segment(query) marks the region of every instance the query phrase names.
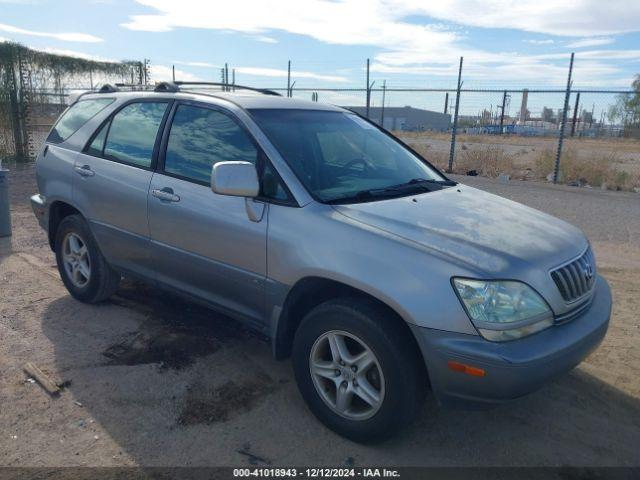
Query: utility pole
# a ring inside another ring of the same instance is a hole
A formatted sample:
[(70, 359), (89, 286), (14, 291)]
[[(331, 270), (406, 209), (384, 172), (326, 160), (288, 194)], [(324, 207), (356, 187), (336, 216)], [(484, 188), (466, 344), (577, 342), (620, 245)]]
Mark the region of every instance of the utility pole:
[(571, 131), (571, 137), (575, 137), (576, 128), (576, 124), (578, 117), (579, 106), (580, 96), (580, 92), (577, 92), (575, 106), (574, 105), (573, 119)]
[(502, 104), (500, 107), (501, 108), (500, 121), (500, 129), (499, 131), (501, 135), (503, 133), (503, 129), (505, 113), (506, 104), (507, 96), (507, 92), (506, 89), (503, 93), (503, 97)]
[(366, 65), (366, 117), (369, 118), (370, 102), (370, 87), (369, 83), (370, 79), (370, 60), (371, 59), (367, 58)]
[(288, 60), (287, 75), (287, 97), (290, 97), (291, 83), (291, 60)]
[(569, 71), (567, 80), (567, 84), (561, 122), (556, 160), (554, 168), (553, 183), (557, 183), (559, 179), (559, 172), (562, 149), (567, 116), (567, 112), (569, 105), (569, 100), (572, 80), (571, 80), (575, 53), (572, 51), (570, 59)]
[(461, 75), (463, 63), (463, 57), (460, 57), (458, 79), (456, 95), (456, 100), (454, 114), (454, 121), (453, 121), (449, 161), (448, 168), (447, 172), (451, 173), (453, 169), (453, 165), (455, 154), (455, 148), (457, 129), (459, 109), (459, 105), (461, 89), (462, 86)]

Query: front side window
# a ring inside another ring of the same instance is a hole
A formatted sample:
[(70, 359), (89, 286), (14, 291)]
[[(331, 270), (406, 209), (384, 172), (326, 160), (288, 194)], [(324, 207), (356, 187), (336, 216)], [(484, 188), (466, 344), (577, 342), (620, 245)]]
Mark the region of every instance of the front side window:
[(114, 101), (114, 98), (100, 98), (96, 99), (91, 99), (81, 100), (73, 104), (63, 115), (53, 128), (46, 141), (53, 143), (61, 143), (67, 139), (88, 121)]
[(329, 202), (367, 201), (442, 188), (453, 183), (449, 181), (401, 144), (361, 118), (351, 113), (330, 111), (285, 109), (255, 109), (250, 112), (260, 127), (278, 150), (307, 189), (320, 201)]
[(167, 102), (140, 102), (127, 105), (113, 117), (104, 146), (104, 157), (110, 159), (133, 165), (147, 168), (151, 166), (153, 151), (158, 131), (167, 106)]
[(246, 161), (256, 164), (258, 152), (248, 135), (231, 117), (217, 110), (189, 105), (179, 105), (173, 119), (167, 144), (164, 168), (165, 172), (192, 180), (209, 184), (212, 166), (217, 162), (226, 161)]

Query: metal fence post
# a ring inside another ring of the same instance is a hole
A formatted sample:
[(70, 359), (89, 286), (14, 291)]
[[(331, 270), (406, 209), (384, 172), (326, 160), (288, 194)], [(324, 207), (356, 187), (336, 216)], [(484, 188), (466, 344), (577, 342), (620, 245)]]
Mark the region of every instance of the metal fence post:
[(578, 118), (578, 114), (580, 97), (580, 92), (577, 92), (575, 105), (574, 108), (573, 119), (571, 131), (571, 137), (575, 137), (576, 127), (576, 123)]
[(447, 172), (452, 173), (455, 154), (455, 147), (457, 130), (459, 107), (460, 96), (462, 83), (461, 80), (461, 76), (463, 61), (463, 57), (460, 57), (458, 80), (456, 94), (456, 100), (454, 114), (454, 119), (452, 128), (452, 132), (450, 150), (449, 162)]
[(288, 63), (287, 74), (287, 97), (290, 97), (291, 83), (291, 62), (289, 59)]
[(369, 118), (370, 104), (370, 70), (370, 60), (371, 59), (367, 58), (366, 65), (366, 117)]
[(12, 234), (11, 229), (11, 223), (9, 199), (9, 179), (8, 175), (9, 171), (3, 169), (0, 160), (0, 237), (10, 236)]
[(386, 80), (387, 79), (383, 80), (382, 93), (382, 103), (381, 112), (380, 127), (384, 128), (384, 118), (385, 110), (386, 90)]
[(448, 113), (449, 94), (449, 92), (446, 92), (445, 95), (445, 100), (443, 113), (446, 114)]
[(571, 54), (565, 97), (560, 130), (559, 135), (558, 147), (554, 169), (553, 180), (554, 185), (558, 182), (560, 163), (565, 129), (567, 117), (567, 112), (569, 104), (569, 100), (571, 91), (571, 82), (574, 57), (575, 53), (573, 51)]

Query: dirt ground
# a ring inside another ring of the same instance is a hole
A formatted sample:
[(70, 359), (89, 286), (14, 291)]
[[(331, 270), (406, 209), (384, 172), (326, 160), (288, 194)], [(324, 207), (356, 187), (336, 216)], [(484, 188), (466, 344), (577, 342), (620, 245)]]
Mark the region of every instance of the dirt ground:
[[(487, 179), (463, 178), (466, 183), (512, 198), (565, 218), (583, 228), (593, 242), (601, 271), (611, 284), (615, 303), (610, 329), (602, 345), (575, 370), (521, 401), (488, 411), (464, 411), (441, 409), (430, 396), (414, 425), (398, 437), (378, 446), (360, 446), (337, 436), (318, 423), (305, 406), (296, 389), (290, 363), (273, 361), (268, 344), (224, 317), (138, 284), (127, 282), (113, 299), (96, 307), (75, 302), (65, 291), (54, 266), (54, 259), (28, 205), (28, 196), (36, 191), (32, 166), (11, 173), (13, 236), (0, 245), (0, 466), (56, 466), (333, 465), (486, 465), (611, 466), (640, 464), (640, 319), (640, 195), (554, 186), (529, 182), (500, 183)], [(50, 375), (67, 384), (58, 398), (49, 397), (38, 385), (28, 382), (21, 366), (30, 360)]]

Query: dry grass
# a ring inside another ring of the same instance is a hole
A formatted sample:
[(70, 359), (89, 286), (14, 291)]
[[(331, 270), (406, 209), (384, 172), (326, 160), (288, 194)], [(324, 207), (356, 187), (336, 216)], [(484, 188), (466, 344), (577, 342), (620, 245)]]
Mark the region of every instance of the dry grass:
[[(546, 180), (548, 175), (553, 172), (557, 145), (556, 140), (548, 138), (485, 135), (481, 136), (460, 135), (453, 169), (454, 173), (465, 174), (473, 169), (481, 176), (495, 177), (502, 173), (509, 174), (512, 178)], [(640, 141), (633, 139), (581, 139), (575, 138), (566, 140), (560, 166), (560, 181), (564, 183), (576, 183), (614, 190), (634, 191), (640, 188)], [(449, 149), (447, 144), (450, 140), (449, 134), (429, 132), (402, 132), (402, 138), (427, 159), (444, 171), (448, 168)]]
[[(592, 152), (586, 155), (579, 156), (573, 148), (568, 148), (563, 152), (560, 163), (560, 178), (563, 183), (577, 182), (594, 186), (604, 187), (613, 190), (632, 190), (640, 186), (640, 175), (629, 172), (621, 168), (621, 162), (616, 152)], [(555, 158), (555, 152), (544, 150), (536, 158), (534, 170), (538, 178), (544, 178), (554, 170)]]
[[(489, 146), (484, 148), (461, 148), (462, 151), (457, 154), (452, 173), (465, 174), (470, 171), (475, 170), (479, 176), (495, 177), (502, 173), (514, 173), (514, 160), (512, 156), (506, 154), (501, 148), (493, 146)], [(449, 153), (430, 149), (429, 145), (412, 145), (412, 148), (426, 158), (440, 169), (445, 171), (448, 167)]]
[[(484, 134), (474, 135), (457, 133), (457, 142), (476, 144), (492, 144), (517, 145), (529, 146), (549, 142), (557, 142), (557, 137), (553, 136), (541, 137), (513, 135), (490, 135)], [(577, 137), (573, 138), (569, 137), (564, 139), (565, 145), (570, 147), (577, 146), (592, 148), (613, 149), (623, 152), (636, 152), (640, 151), (640, 139), (628, 138), (615, 138), (611, 137), (593, 138)], [(444, 141), (449, 141), (452, 134), (445, 132), (433, 132), (429, 131), (421, 132), (416, 132), (394, 131), (394, 135), (410, 140), (412, 139), (425, 138)]]

